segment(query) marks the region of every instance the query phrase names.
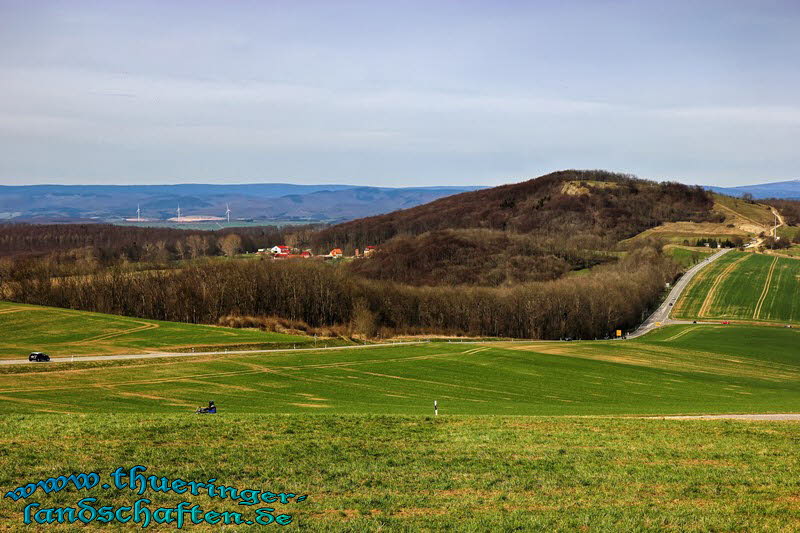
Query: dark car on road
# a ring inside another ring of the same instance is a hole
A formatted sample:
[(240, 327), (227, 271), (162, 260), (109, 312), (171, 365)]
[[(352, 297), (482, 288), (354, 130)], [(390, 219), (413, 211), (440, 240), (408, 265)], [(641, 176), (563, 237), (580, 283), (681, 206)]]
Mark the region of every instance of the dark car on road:
[(29, 356), (29, 361), (34, 362), (48, 362), (51, 360), (50, 359), (49, 355), (41, 352), (32, 352)]

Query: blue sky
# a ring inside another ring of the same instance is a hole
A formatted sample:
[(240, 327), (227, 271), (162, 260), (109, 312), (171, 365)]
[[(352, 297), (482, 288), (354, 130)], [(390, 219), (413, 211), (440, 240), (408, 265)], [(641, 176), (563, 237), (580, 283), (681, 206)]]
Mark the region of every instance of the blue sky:
[(732, 185), (800, 178), (800, 2), (794, 1), (422, 1), (110, 1), (0, 1), (0, 184), (238, 182), (346, 183), (389, 186), (509, 183), (565, 168), (601, 168), (690, 183)]

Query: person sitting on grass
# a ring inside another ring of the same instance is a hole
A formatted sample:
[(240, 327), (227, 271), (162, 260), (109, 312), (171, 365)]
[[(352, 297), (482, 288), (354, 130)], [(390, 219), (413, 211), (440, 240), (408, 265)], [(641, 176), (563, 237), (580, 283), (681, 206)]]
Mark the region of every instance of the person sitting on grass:
[(209, 401), (208, 407), (200, 407), (196, 410), (196, 414), (215, 414), (216, 412), (216, 407), (213, 401)]

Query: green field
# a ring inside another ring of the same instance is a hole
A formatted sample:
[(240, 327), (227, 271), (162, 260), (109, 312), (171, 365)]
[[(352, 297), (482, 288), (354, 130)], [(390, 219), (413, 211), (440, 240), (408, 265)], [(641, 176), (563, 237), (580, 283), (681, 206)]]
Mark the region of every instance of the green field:
[[(91, 363), (29, 364), (1, 369), (0, 398), (7, 413), (55, 412), (69, 414), (114, 412), (187, 413), (207, 401), (214, 399), (225, 413), (431, 414), (433, 400), (438, 400), (442, 412), (451, 415), (577, 415), (769, 412), (800, 412), (800, 361), (797, 354), (800, 329), (708, 326), (671, 326), (636, 341), (484, 343), (442, 343), (320, 351), (230, 355), (174, 359), (165, 358), (99, 367)], [(73, 371), (53, 374), (60, 367)]]
[(673, 318), (696, 319), (735, 320), (780, 323), (800, 323), (800, 261), (759, 254), (733, 251), (727, 254), (704, 269), (697, 275), (676, 304)]
[[(74, 507), (81, 498), (97, 497), (96, 506), (129, 506), (140, 497), (150, 499), (149, 508), (173, 507), (183, 500), (207, 510), (242, 513), (242, 520), (252, 520), (258, 508), (269, 507), (293, 517), (290, 527), (311, 531), (790, 531), (800, 530), (800, 422), (647, 419), (666, 414), (800, 412), (800, 328), (730, 325), (669, 325), (636, 340), (568, 342), (434, 342), (411, 345), (93, 362), (0, 365), (0, 484), (5, 492), (27, 483), (82, 472), (98, 472), (106, 482), (111, 471), (143, 464), (149, 475), (309, 496), (305, 502), (247, 505), (209, 496), (109, 488), (36, 494), (25, 500), (0, 499), (0, 530), (41, 531), (44, 526), (23, 527), (23, 508), (34, 501), (43, 508)], [(0, 344), (6, 350), (32, 343), (55, 352), (77, 346), (89, 353), (145, 350), (165, 346), (293, 342), (298, 339), (253, 331), (157, 322), (56, 309), (0, 303)], [(750, 260), (746, 276), (767, 276), (773, 257), (731, 252), (707, 268), (706, 293), (726, 268), (730, 277)], [(240, 525), (188, 524), (184, 529), (198, 531), (259, 531), (267, 528)], [(765, 312), (782, 309), (761, 291), (750, 291)], [(194, 415), (193, 410), (211, 399), (220, 407), (217, 415)], [(778, 290), (787, 274), (780, 260), (771, 271)], [(140, 524), (94, 524), (89, 529), (140, 529)], [(49, 530), (74, 531), (77, 524), (48, 526)], [(174, 524), (149, 526), (154, 531), (175, 531)], [(432, 400), (439, 401), (440, 416), (433, 417)]]
[[(227, 486), (308, 495), (306, 502), (269, 505), (294, 517), (290, 527), (308, 531), (732, 531), (796, 531), (800, 526), (800, 464), (797, 453), (800, 423), (549, 417), (293, 416), (227, 413), (209, 417), (190, 415), (8, 415), (0, 419), (0, 438), (3, 442), (0, 481), (5, 491), (24, 483), (72, 472), (98, 472), (104, 481), (116, 467), (147, 466), (146, 474), (204, 482), (212, 478)], [(23, 508), (33, 500), (45, 508), (75, 506), (78, 499), (93, 495), (100, 505), (129, 506), (142, 496), (152, 500), (150, 508), (173, 507), (184, 500), (208, 510), (240, 512), (249, 520), (262, 505), (244, 506), (204, 495), (147, 492), (140, 496), (128, 490), (95, 488), (89, 491), (66, 490), (50, 495), (40, 493), (20, 502), (0, 498), (0, 529), (42, 531), (45, 527), (22, 529)], [(262, 531), (268, 528), (217, 525), (185, 526), (188, 531)], [(103, 530), (141, 530), (140, 526), (129, 522), (126, 527), (94, 527)], [(51, 526), (45, 530), (76, 531), (76, 526)], [(174, 527), (152, 526), (147, 530), (174, 531)]]
[(0, 359), (24, 358), (32, 351), (44, 351), (52, 356), (89, 355), (99, 355), (125, 353), (138, 353), (160, 350), (187, 350), (195, 347), (200, 349), (227, 346), (257, 345), (262, 346), (309, 343), (308, 337), (269, 333), (256, 330), (238, 329), (158, 321), (55, 308), (0, 302)]
[[(800, 412), (800, 330), (751, 326), (678, 325), (666, 327), (637, 340), (585, 342), (441, 343), (297, 353), (240, 355), (105, 363), (39, 364), (0, 367), (0, 403), (6, 414), (0, 421), (0, 484), (7, 489), (61, 474), (96, 471), (105, 477), (117, 467), (147, 466), (147, 474), (206, 482), (210, 477), (227, 486), (308, 495), (306, 502), (269, 506), (292, 516), (297, 528), (315, 531), (508, 531), (512, 530), (607, 531), (796, 530), (800, 525), (800, 461), (796, 452), (800, 431), (799, 423), (651, 419), (628, 415), (716, 412)], [(253, 518), (256, 509), (205, 495), (187, 496), (150, 491), (139, 497), (127, 489), (97, 489), (37, 495), (24, 501), (0, 500), (0, 524), (16, 531), (31, 500), (46, 508), (75, 506), (78, 500), (91, 495), (100, 505), (128, 506), (141, 496), (151, 500), (150, 508), (173, 507), (184, 500), (208, 510), (240, 512), (244, 520)], [(221, 410), (217, 415), (194, 416), (194, 407), (213, 398)], [(220, 525), (186, 526), (197, 531), (220, 531)], [(440, 401), (440, 417), (432, 416), (432, 399)]]

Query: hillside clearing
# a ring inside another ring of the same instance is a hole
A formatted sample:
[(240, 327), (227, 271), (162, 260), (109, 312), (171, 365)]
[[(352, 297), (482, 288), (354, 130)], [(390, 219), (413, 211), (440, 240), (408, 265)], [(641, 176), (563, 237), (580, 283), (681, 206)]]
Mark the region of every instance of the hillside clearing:
[(674, 261), (684, 268), (688, 268), (703, 260), (716, 251), (709, 247), (695, 247), (672, 244), (664, 245), (664, 253), (672, 257)]
[(707, 222), (699, 223), (682, 221), (678, 222), (668, 222), (647, 230), (623, 242), (629, 242), (651, 237), (660, 239), (668, 243), (679, 244), (686, 243), (693, 244), (699, 239), (706, 238), (721, 241), (736, 238), (746, 240), (763, 232), (769, 232), (773, 225), (773, 214), (768, 206), (756, 203), (749, 203), (742, 200), (721, 195), (713, 194), (714, 204), (712, 211), (724, 217), (723, 222)]

